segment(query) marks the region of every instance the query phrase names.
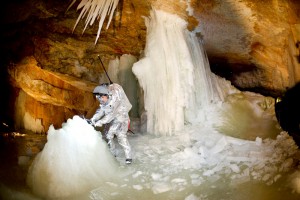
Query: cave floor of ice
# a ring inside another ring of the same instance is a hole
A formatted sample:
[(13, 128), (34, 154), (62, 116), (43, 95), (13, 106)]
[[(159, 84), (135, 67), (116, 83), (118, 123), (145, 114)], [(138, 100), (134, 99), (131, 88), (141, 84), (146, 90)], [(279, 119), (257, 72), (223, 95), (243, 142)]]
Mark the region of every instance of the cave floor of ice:
[[(280, 199), (284, 196), (289, 196), (289, 199), (298, 199), (299, 195), (293, 193), (291, 188), (289, 188), (286, 175), (292, 172), (292, 160), (297, 161), (298, 150), (293, 151), (290, 147), (294, 146), (294, 142), (288, 134), (283, 132), (275, 139), (268, 139), (262, 140), (258, 138), (254, 141), (239, 139), (221, 134), (211, 128), (199, 125), (187, 127), (186, 130), (174, 136), (161, 136), (159, 137), (145, 134), (131, 135), (130, 140), (134, 150), (134, 162), (129, 168), (133, 171), (125, 179), (128, 183), (124, 184), (125, 191), (136, 190), (136, 194), (129, 193), (135, 199), (141, 196), (137, 195), (147, 195), (149, 199)], [(120, 155), (116, 158), (123, 164), (122, 150), (119, 149)]]
[[(122, 149), (117, 144), (117, 159), (120, 163), (121, 168), (128, 170), (128, 172), (119, 183), (108, 182), (85, 194), (79, 195), (77, 199), (125, 199), (171, 199), (184, 199), (188, 200), (201, 199), (213, 200), (218, 199), (230, 200), (253, 199), (299, 199), (300, 195), (292, 187), (290, 177), (298, 167), (299, 153), (297, 149), (290, 149), (295, 146), (293, 139), (284, 131), (275, 139), (262, 139), (258, 138), (254, 141), (239, 139), (221, 134), (209, 127), (199, 126), (189, 126), (183, 131), (173, 136), (155, 136), (151, 134), (134, 133), (128, 136), (133, 149), (134, 162), (130, 165), (124, 165), (124, 155)], [(23, 154), (19, 151), (2, 152), (8, 150), (2, 146), (6, 143), (1, 143), (1, 155), (11, 155), (6, 157), (17, 159), (5, 165), (1, 162), (1, 172), (1, 192), (3, 197), (9, 196), (13, 199), (37, 199), (30, 193), (25, 184), (25, 173), (29, 166), (20, 161), (20, 157), (24, 159), (24, 155), (33, 154), (28, 151), (28, 146), (41, 146), (45, 138), (31, 136), (13, 138), (16, 143), (23, 144), (24, 148)], [(8, 186), (4, 186), (6, 182), (10, 182)], [(4, 171), (10, 171), (9, 175)], [(9, 177), (13, 180), (8, 181)]]

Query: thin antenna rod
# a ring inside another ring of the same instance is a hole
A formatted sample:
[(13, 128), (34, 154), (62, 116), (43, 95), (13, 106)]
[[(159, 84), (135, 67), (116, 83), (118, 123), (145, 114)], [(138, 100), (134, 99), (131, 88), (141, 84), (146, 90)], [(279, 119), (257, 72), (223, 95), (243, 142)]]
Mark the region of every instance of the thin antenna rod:
[(106, 70), (100, 57), (100, 55), (98, 55), (98, 57), (105, 72), (108, 79), (109, 79), (110, 83), (110, 84), (114, 84), (113, 83), (110, 78)]

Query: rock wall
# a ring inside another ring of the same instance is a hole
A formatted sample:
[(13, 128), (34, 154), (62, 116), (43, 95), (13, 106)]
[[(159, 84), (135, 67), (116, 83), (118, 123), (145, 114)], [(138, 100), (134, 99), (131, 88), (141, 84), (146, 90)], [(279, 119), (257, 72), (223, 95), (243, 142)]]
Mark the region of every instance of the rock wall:
[(17, 65), (9, 68), (9, 74), (11, 77), (11, 83), (17, 92), (15, 96), (14, 114), (15, 128), (20, 129), (25, 128), (25, 129), (40, 133), (45, 133), (51, 124), (58, 127), (69, 118), (76, 114), (79, 115), (83, 115), (89, 118), (92, 116), (99, 105), (92, 93), (93, 89), (97, 84), (90, 82), (80, 80), (73, 77), (57, 73), (42, 69), (37, 66), (37, 61), (32, 57), (27, 57)]
[[(178, 15), (188, 21), (188, 29), (192, 31), (197, 30), (199, 39), (203, 41), (213, 72), (228, 79), (237, 87), (241, 89), (259, 92), (263, 94), (275, 96), (280, 95), (300, 80), (300, 3), (296, 0), (272, 0), (268, 1), (252, 0), (187, 0), (183, 1), (175, 0), (120, 0), (112, 21), (107, 30), (105, 21), (98, 43), (94, 44), (98, 27), (97, 24), (90, 26), (82, 33), (85, 24), (81, 20), (75, 30), (72, 30), (79, 15), (75, 4), (66, 12), (70, 0), (13, 0), (2, 4), (0, 23), (2, 28), (1, 35), (1, 75), (0, 80), (2, 85), (8, 84), (13, 86), (13, 90), (1, 89), (5, 96), (13, 96), (16, 109), (14, 119), (17, 127), (35, 129), (39, 132), (45, 132), (52, 121), (57, 127), (70, 116), (82, 113), (86, 114), (90, 113), (91, 106), (96, 104), (90, 93), (93, 87), (100, 82), (106, 82), (103, 69), (98, 59), (99, 54), (106, 68), (109, 62), (126, 54), (141, 57), (145, 46), (146, 28), (143, 17), (149, 15), (149, 11), (154, 8)], [(9, 67), (9, 83), (5, 82), (7, 65)], [(8, 101), (1, 100), (1, 104), (5, 107)]]
[(201, 22), (200, 28), (207, 52), (210, 57), (211, 63), (220, 69), (216, 71), (222, 71), (221, 68), (227, 71), (228, 77), (238, 88), (251, 89), (259, 88), (266, 93), (277, 95), (289, 87), (293, 86), (296, 82), (300, 81), (300, 67), (299, 63), (296, 59), (299, 53), (296, 54), (297, 32), (293, 31), (295, 24), (299, 23), (299, 2), (295, 1), (284, 1), (275, 0), (271, 1), (247, 0), (240, 1), (228, 0), (224, 1), (218, 0), (212, 1), (196, 1), (198, 6), (195, 10), (194, 15)]

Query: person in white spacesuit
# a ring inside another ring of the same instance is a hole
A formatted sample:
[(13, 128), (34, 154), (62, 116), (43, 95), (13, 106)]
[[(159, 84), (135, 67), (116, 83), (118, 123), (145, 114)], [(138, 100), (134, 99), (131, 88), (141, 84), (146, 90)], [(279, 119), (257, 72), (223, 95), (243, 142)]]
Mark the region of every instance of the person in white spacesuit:
[(116, 156), (114, 138), (116, 135), (118, 142), (122, 147), (125, 153), (125, 159), (126, 164), (131, 164), (132, 162), (131, 147), (129, 143), (127, 138), (127, 134), (129, 123), (129, 117), (128, 113), (132, 106), (129, 101), (122, 87), (116, 83), (110, 84), (110, 85), (106, 83), (99, 86), (95, 87), (93, 93), (97, 99), (100, 103), (99, 107), (91, 119), (91, 123), (96, 127), (100, 127), (105, 124), (109, 126), (107, 131), (106, 136), (107, 141), (112, 154)]

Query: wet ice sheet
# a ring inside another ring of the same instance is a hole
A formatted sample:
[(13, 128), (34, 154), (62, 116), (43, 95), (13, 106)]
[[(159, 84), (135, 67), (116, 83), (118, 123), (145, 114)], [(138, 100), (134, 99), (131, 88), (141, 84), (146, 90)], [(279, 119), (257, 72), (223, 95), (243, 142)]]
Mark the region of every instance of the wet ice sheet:
[[(77, 199), (142, 199), (206, 199), (210, 200), (219, 199), (273, 199), (298, 199), (297, 188), (292, 186), (293, 181), (291, 177), (299, 161), (297, 157), (298, 150), (290, 136), (283, 132), (275, 139), (264, 139), (258, 138), (253, 141), (234, 138), (219, 133), (213, 128), (206, 125), (188, 126), (182, 131), (173, 136), (156, 136), (149, 134), (136, 133), (128, 136), (133, 149), (134, 162), (130, 165), (124, 165), (124, 152), (118, 145), (117, 161), (119, 161), (120, 171), (126, 172), (116, 180), (99, 180), (99, 185), (95, 185), (91, 190), (80, 194), (76, 194)], [(36, 195), (24, 194), (20, 191), (14, 191), (1, 187), (1, 191), (8, 195), (13, 195), (18, 199), (37, 199)], [(72, 143), (76, 143), (78, 148), (69, 150), (73, 156), (85, 146), (80, 144), (81, 140), (74, 139), (71, 132), (65, 139)], [(77, 159), (77, 165), (81, 165), (81, 161), (86, 163), (86, 159)], [(94, 157), (90, 154), (89, 159), (98, 159), (97, 152)], [(68, 159), (61, 163), (68, 167)], [(99, 172), (103, 173), (103, 168), (99, 166)], [(85, 133), (84, 137), (89, 137), (90, 134)], [(95, 147), (95, 151), (102, 150)], [(81, 175), (86, 177), (83, 172)]]
[[(134, 162), (130, 167), (131, 171), (125, 178), (123, 182), (113, 186), (115, 190), (113, 199), (117, 197), (126, 196), (133, 199), (142, 194), (147, 196), (147, 199), (161, 199), (165, 198), (174, 199), (194, 198), (203, 199), (216, 199), (215, 191), (222, 191), (219, 197), (226, 199), (234, 199), (234, 194), (229, 191), (247, 184), (249, 188), (256, 187), (258, 184), (260, 188), (264, 188), (267, 194), (268, 189), (279, 182), (285, 180), (284, 176), (293, 170), (296, 159), (297, 147), (292, 139), (287, 133), (283, 132), (279, 135), (276, 140), (268, 139), (263, 140), (259, 138), (254, 141), (250, 141), (238, 139), (223, 135), (210, 128), (198, 126), (192, 126), (175, 136), (163, 137), (156, 137), (149, 135), (138, 134), (130, 136), (129, 138), (134, 150)], [(119, 153), (117, 158), (122, 165), (124, 165), (124, 157), (121, 149), (119, 149)], [(269, 198), (262, 193), (256, 197), (262, 198)], [(227, 198), (225, 194), (223, 190), (227, 190)], [(240, 197), (247, 194), (239, 194)], [(291, 192), (293, 188), (287, 190)], [(300, 196), (295, 195), (295, 199)]]

